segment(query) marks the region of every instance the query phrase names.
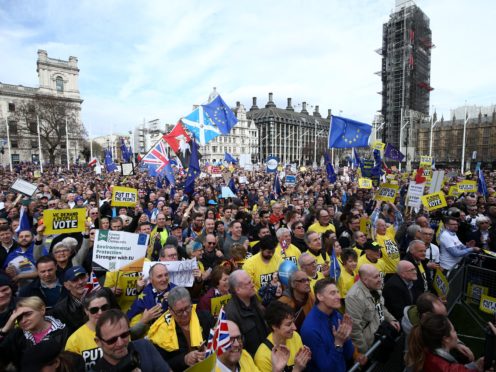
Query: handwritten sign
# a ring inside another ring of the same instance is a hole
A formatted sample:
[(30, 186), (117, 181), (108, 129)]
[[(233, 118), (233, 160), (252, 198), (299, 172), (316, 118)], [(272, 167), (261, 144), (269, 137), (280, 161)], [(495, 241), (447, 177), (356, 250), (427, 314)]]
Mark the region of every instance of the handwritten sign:
[(447, 206), (447, 205), (444, 194), (441, 190), (439, 192), (426, 195), (421, 197), (422, 201), (422, 203), (427, 210), (431, 211), (443, 208)]
[(138, 190), (134, 188), (122, 187), (118, 186), (114, 186), (112, 190), (112, 206), (128, 206), (135, 207), (138, 201)]
[(143, 274), (144, 278), (148, 278), (150, 268), (157, 264), (162, 264), (166, 266), (168, 270), (169, 274), (169, 281), (179, 286), (190, 287), (194, 284), (193, 270), (198, 268), (198, 264), (195, 258), (190, 260), (176, 261), (157, 261), (153, 262), (149, 261), (144, 262), (143, 269)]
[(48, 209), (43, 212), (43, 222), (45, 226), (45, 234), (49, 235), (52, 234), (71, 233), (76, 232), (83, 232), (85, 229), (86, 209), (82, 208), (75, 208), (73, 209), (52, 210)]
[(93, 261), (107, 270), (112, 271), (120, 270), (123, 271), (140, 271), (142, 267), (148, 244), (149, 236), (145, 234), (136, 234), (122, 231), (102, 230), (96, 230), (94, 246), (93, 247)]
[(395, 198), (398, 190), (398, 186), (388, 183), (386, 183), (381, 185), (375, 196), (375, 199), (378, 200), (394, 203)]

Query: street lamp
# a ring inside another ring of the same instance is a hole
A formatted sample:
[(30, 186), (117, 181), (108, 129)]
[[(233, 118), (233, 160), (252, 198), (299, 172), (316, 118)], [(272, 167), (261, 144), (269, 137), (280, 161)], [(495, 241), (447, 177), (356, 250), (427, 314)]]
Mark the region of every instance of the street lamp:
[(438, 121), (434, 122), (434, 114), (431, 118), (430, 134), (429, 151), (429, 155), (431, 158), (432, 154), (433, 134), (433, 129), (440, 121), (441, 120), (436, 120)]

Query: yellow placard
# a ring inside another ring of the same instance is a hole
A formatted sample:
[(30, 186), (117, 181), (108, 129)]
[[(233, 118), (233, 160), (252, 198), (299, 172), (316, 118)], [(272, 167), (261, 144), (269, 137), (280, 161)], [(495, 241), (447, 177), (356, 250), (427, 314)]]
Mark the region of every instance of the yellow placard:
[(185, 370), (185, 372), (200, 372), (211, 371), (215, 371), (216, 369), (217, 354), (214, 352), (209, 356), (202, 361), (198, 363), (197, 363)]
[(128, 207), (128, 206), (132, 207), (136, 206), (138, 200), (138, 190), (134, 188), (123, 187), (119, 186), (114, 186), (112, 190), (112, 206), (123, 206)]
[(487, 295), (488, 293), (488, 288), (484, 286), (480, 285), (474, 284), (471, 282), (469, 282), (467, 288), (467, 301), (475, 304), (479, 304), (482, 295)]
[(468, 176), (472, 175), (472, 172), (471, 171), (467, 171), (463, 174), (466, 176)]
[(427, 178), (429, 181), (432, 177), (432, 169), (430, 168), (424, 168), (423, 171), (423, 176)]
[(440, 269), (437, 269), (433, 280), (433, 286), (439, 297), (440, 297), (445, 300), (447, 297), (449, 290), (449, 283), (447, 279)]
[(378, 150), (383, 151), (385, 148), (386, 144), (379, 141), (375, 141), (372, 145), (372, 147), (374, 150)]
[(45, 227), (44, 234), (48, 235), (55, 234), (79, 232), (85, 231), (86, 209), (84, 208), (76, 208), (72, 209), (48, 209), (43, 212), (43, 222)]
[(420, 159), (419, 168), (428, 169), (432, 168), (432, 157), (430, 156), (421, 156)]
[(421, 197), (422, 203), (427, 210), (431, 211), (446, 207), (447, 205), (444, 194), (442, 191), (426, 195)]
[(367, 237), (370, 237), (371, 226), (371, 222), (369, 218), (364, 216), (360, 218), (360, 231), (364, 233)]
[(458, 197), (460, 194), (458, 190), (458, 186), (456, 185), (452, 185), (454, 186), (450, 186), (448, 195), (451, 196)]
[(372, 187), (372, 180), (368, 178), (359, 178), (358, 180), (358, 184), (359, 188), (366, 189), (371, 189)]
[(485, 294), (482, 294), (480, 300), (479, 309), (484, 312), (491, 315), (496, 313), (496, 298), (494, 297), (489, 296)]
[(119, 271), (128, 272), (142, 272), (145, 259), (144, 257), (142, 258), (141, 258), (131, 262), (128, 264), (120, 268)]
[(222, 307), (223, 306), (227, 304), (227, 302), (232, 298), (231, 294), (227, 294), (225, 295), (211, 298), (211, 312), (212, 316), (217, 317), (219, 314)]
[(380, 200), (382, 201), (394, 203), (397, 191), (398, 191), (398, 186), (390, 183), (386, 183), (381, 185), (375, 196), (375, 200)]
[(457, 184), (457, 189), (460, 194), (463, 193), (470, 193), (477, 192), (477, 181), (465, 180), (458, 183)]
[(496, 257), (496, 253), (485, 249), (483, 249), (483, 252), (487, 255), (489, 255), (493, 257)]

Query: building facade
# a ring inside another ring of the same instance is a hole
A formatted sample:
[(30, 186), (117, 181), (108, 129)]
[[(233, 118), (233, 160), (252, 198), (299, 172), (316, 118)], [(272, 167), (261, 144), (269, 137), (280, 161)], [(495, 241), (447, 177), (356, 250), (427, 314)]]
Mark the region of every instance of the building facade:
[(233, 127), (228, 135), (222, 135), (215, 138), (199, 151), (202, 153), (202, 161), (217, 162), (223, 162), (225, 153), (226, 151), (234, 157), (239, 159), (241, 154), (250, 154), (252, 162), (256, 162), (257, 160), (259, 145), (259, 136), (257, 127), (254, 121), (248, 118), (245, 107), (240, 102), (236, 102), (236, 106), (233, 110), (238, 120), (237, 124)]
[(317, 105), (311, 115), (307, 110), (307, 104), (303, 101), (301, 112), (295, 112), (291, 98), (288, 98), (286, 109), (277, 108), (273, 100), (273, 94), (269, 93), (268, 101), (264, 108), (258, 108), (257, 103), (257, 97), (253, 97), (253, 103), (247, 115), (248, 120), (253, 120), (258, 131), (258, 154), (255, 158), (255, 162), (265, 162), (268, 156), (276, 156), (283, 164), (296, 163), (300, 165), (310, 165), (314, 163), (320, 163), (324, 153), (327, 151), (329, 130), (330, 110), (327, 118), (322, 118)]
[[(81, 155), (85, 140), (84, 129), (80, 116), (82, 100), (80, 96), (78, 81), (79, 76), (78, 59), (72, 56), (66, 61), (58, 59), (50, 58), (45, 50), (38, 50), (37, 68), (39, 87), (29, 87), (0, 83), (0, 135), (3, 152), (0, 158), (2, 165), (15, 164), (22, 162), (39, 162), (40, 156), (38, 137), (36, 133), (38, 123), (41, 116), (41, 128), (50, 125), (43, 121), (43, 114), (35, 111), (43, 99), (63, 114), (55, 124), (61, 140), (52, 145), (52, 150), (48, 151), (49, 145), (41, 139), (42, 161), (47, 164), (51, 158), (56, 164), (67, 164), (67, 162), (75, 162)], [(30, 107), (28, 115), (21, 115), (22, 108)]]
[(382, 68), (377, 74), (381, 76), (382, 84), (382, 103), (381, 112), (384, 119), (384, 125), (378, 136), (383, 142), (392, 144), (405, 154), (407, 163), (414, 161), (418, 128), (429, 114), (429, 105), (430, 93), (433, 89), (430, 84), (432, 37), (429, 18), (410, 0), (397, 0), (395, 10), (390, 16), (390, 20), (383, 25), (383, 34), (382, 47), (376, 51), (382, 56)]
[[(473, 163), (480, 162), (494, 166), (493, 161), (496, 160), (496, 109), (493, 108), (492, 114), (479, 112), (477, 117), (468, 117), (466, 132), (466, 140), (465, 159)], [(437, 166), (460, 166), (462, 154), (464, 122), (465, 120), (463, 114), (460, 119), (453, 115), (452, 120), (445, 120), (441, 118), (438, 123), (435, 114), (432, 122), (437, 123), (432, 130), (432, 155)], [(419, 128), (418, 135), (418, 151), (419, 155), (429, 155), (430, 145), (431, 123), (425, 123)]]

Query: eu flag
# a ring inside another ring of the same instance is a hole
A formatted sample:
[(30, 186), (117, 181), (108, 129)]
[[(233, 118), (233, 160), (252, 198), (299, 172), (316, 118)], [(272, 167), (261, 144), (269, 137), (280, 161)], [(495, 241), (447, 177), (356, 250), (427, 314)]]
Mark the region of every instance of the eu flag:
[(118, 169), (117, 165), (113, 162), (111, 151), (110, 149), (106, 149), (108, 150), (104, 150), (105, 156), (105, 163), (106, 171), (109, 173), (114, 171)]
[(354, 120), (336, 116), (331, 116), (330, 128), (328, 146), (330, 148), (343, 148), (364, 147), (368, 146), (368, 141), (372, 130), (372, 126), (368, 124), (359, 122)]
[(478, 192), (482, 194), (485, 198), (486, 197), (488, 196), (488, 192), (483, 171), (480, 169), (479, 168), (478, 175)]
[(227, 152), (225, 152), (224, 160), (229, 163), (237, 164), (238, 162), (238, 160), (232, 156), (232, 155)]
[(195, 140), (191, 140), (191, 152), (190, 161), (188, 169), (187, 178), (185, 182), (185, 186), (184, 191), (187, 194), (191, 194), (194, 192), (195, 180), (201, 173), (199, 162), (198, 149), (198, 145)]
[(212, 122), (218, 127), (220, 131), (223, 135), (227, 135), (230, 131), (236, 124), (238, 121), (232, 110), (228, 107), (219, 94), (213, 101), (206, 105), (202, 105), (204, 110), (207, 114)]
[(404, 159), (405, 155), (399, 151), (396, 147), (389, 143), (386, 146), (384, 153), (384, 157), (401, 162)]

